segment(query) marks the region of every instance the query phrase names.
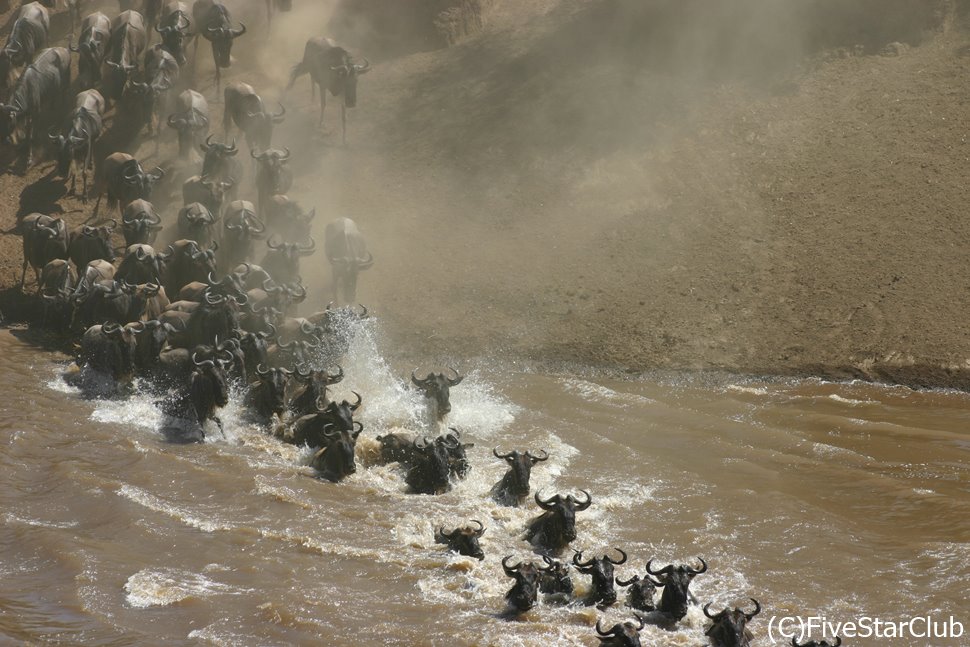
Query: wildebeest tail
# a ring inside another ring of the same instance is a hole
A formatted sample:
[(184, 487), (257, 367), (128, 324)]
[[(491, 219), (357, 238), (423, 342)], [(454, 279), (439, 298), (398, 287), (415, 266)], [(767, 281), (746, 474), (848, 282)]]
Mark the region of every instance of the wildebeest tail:
[(291, 69), (290, 78), (287, 88), (288, 91), (295, 83), (298, 78), (308, 73), (309, 71), (304, 60), (297, 64)]

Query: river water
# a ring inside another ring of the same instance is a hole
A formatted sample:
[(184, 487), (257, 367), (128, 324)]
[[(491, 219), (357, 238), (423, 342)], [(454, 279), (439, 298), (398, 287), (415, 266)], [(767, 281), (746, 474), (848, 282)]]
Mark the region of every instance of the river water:
[[(619, 546), (631, 556), (618, 575), (642, 574), (648, 558), (657, 566), (706, 559), (711, 568), (694, 580), (693, 593), (716, 610), (757, 597), (765, 610), (749, 624), (757, 645), (789, 644), (768, 627), (773, 616), (823, 616), (833, 623), (867, 617), (898, 621), (921, 615), (970, 623), (966, 593), (970, 572), (970, 397), (963, 393), (925, 392), (875, 385), (690, 376), (618, 380), (589, 374), (552, 374), (513, 364), (460, 363), (465, 381), (453, 390), (449, 420), (471, 443), (472, 473), (446, 495), (408, 495), (396, 466), (368, 466), (337, 485), (312, 478), (308, 451), (283, 444), (246, 422), (238, 395), (223, 413), (226, 434), (211, 430), (206, 444), (172, 444), (159, 431), (160, 415), (146, 396), (118, 402), (85, 400), (60, 377), (68, 360), (0, 333), (0, 365), (4, 386), (0, 427), (0, 643), (115, 645), (598, 645), (592, 625), (631, 618), (622, 602), (603, 612), (581, 605), (545, 604), (513, 622), (500, 617), (510, 582), (499, 565), (501, 557), (535, 558), (521, 534), (538, 507), (503, 508), (487, 497), (505, 467), (490, 450), (546, 449), (551, 459), (534, 467), (532, 483), (546, 494), (588, 489), (594, 505), (577, 515), (577, 547), (591, 554)], [(393, 366), (382, 356), (380, 323), (372, 320), (359, 331), (343, 364), (346, 374), (335, 395), (362, 394), (360, 460), (390, 428), (420, 429), (424, 404), (406, 384), (410, 367)], [(432, 539), (436, 525), (453, 526), (474, 518), (486, 524), (484, 562), (449, 554)], [(641, 635), (644, 645), (704, 645), (705, 617), (695, 606), (675, 632), (647, 626)], [(844, 639), (850, 645), (967, 645), (964, 638)], [(573, 574), (580, 591), (589, 579)]]

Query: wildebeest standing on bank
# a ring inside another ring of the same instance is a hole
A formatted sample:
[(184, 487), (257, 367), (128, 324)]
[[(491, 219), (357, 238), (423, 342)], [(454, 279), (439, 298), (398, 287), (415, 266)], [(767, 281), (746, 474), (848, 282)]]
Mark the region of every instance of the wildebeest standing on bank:
[(139, 62), (147, 47), (148, 39), (143, 16), (135, 11), (125, 11), (113, 19), (111, 25), (111, 34), (106, 62), (109, 72), (103, 83), (102, 92), (107, 100), (112, 101), (120, 99), (126, 83), (139, 68)]
[(71, 51), (78, 53), (78, 88), (83, 90), (93, 88), (100, 83), (102, 76), (102, 67), (108, 53), (108, 49), (111, 36), (111, 20), (103, 13), (97, 12), (86, 16), (82, 24), (81, 35), (76, 46), (70, 46)]
[(224, 138), (228, 141), (230, 130), (233, 124), (243, 132), (251, 154), (257, 151), (265, 151), (271, 147), (274, 126), (282, 122), (286, 112), (281, 103), (278, 113), (267, 113), (262, 100), (251, 85), (240, 82), (233, 82), (224, 89), (224, 114), (223, 118)]
[(293, 86), (297, 78), (309, 73), (311, 81), (311, 96), (318, 85), (320, 90), (320, 104), (319, 125), (323, 124), (327, 89), (335, 97), (343, 97), (341, 108), (342, 142), (346, 145), (346, 108), (355, 108), (358, 76), (370, 71), (370, 65), (365, 58), (363, 64), (356, 64), (348, 52), (330, 38), (319, 37), (307, 40), (303, 60), (292, 69), (287, 91)]
[(20, 287), (23, 288), (28, 264), (34, 269), (36, 281), (39, 285), (41, 270), (51, 261), (57, 259), (68, 259), (68, 234), (66, 225), (62, 219), (36, 213), (28, 215), (24, 218), (21, 225), (23, 230), (23, 266)]
[[(215, 69), (215, 78), (216, 90), (218, 94), (221, 83), (221, 69), (231, 67), (231, 50), (234, 39), (243, 35), (246, 31), (245, 25), (241, 23), (238, 28), (231, 28), (232, 21), (230, 12), (222, 3), (211, 0), (196, 0), (192, 10), (194, 22), (198, 33), (210, 41)], [(198, 42), (196, 40), (196, 49), (195, 56), (197, 57)]]
[(101, 190), (93, 212), (98, 213), (102, 196), (107, 192), (109, 209), (113, 209), (117, 205), (121, 211), (130, 202), (137, 199), (149, 200), (155, 183), (164, 176), (165, 171), (157, 166), (152, 172), (146, 173), (137, 160), (127, 153), (117, 152), (107, 156), (102, 166)]
[(86, 203), (88, 196), (88, 172), (94, 169), (94, 145), (102, 134), (105, 105), (105, 100), (97, 90), (89, 89), (81, 92), (77, 95), (71, 127), (67, 135), (51, 136), (58, 148), (58, 162), (57, 171), (59, 175), (70, 179), (70, 194), (76, 194), (76, 183), (78, 167), (80, 166), (83, 185), (81, 199)]
[(326, 225), (325, 236), (325, 253), (331, 266), (333, 299), (334, 303), (354, 303), (356, 299), (357, 279), (358, 273), (372, 267), (374, 258), (367, 250), (365, 241), (355, 222), (348, 218), (340, 218)]
[(38, 52), (47, 46), (49, 30), (49, 13), (39, 2), (32, 2), (22, 6), (6, 43), (0, 53), (0, 89), (10, 88), (17, 80), (17, 71), (30, 64)]
[(179, 158), (184, 160), (189, 158), (190, 151), (201, 143), (209, 131), (209, 110), (207, 102), (201, 94), (193, 90), (186, 90), (177, 97), (174, 113), (169, 116), (167, 122), (168, 126), (176, 130), (178, 134), (179, 152)]
[(7, 103), (0, 105), (0, 134), (5, 142), (16, 146), (25, 141), (27, 146), (27, 166), (33, 163), (33, 136), (35, 123), (39, 121), (55, 121), (63, 111), (70, 87), (70, 54), (66, 48), (50, 48), (43, 51), (18, 80), (15, 88)]

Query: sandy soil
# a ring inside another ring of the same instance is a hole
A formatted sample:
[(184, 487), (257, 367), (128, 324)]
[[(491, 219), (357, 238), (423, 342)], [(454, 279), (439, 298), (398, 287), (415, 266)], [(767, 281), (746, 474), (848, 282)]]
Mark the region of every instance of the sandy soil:
[[(358, 107), (349, 113), (349, 146), (339, 146), (339, 116), (332, 100), (321, 131), (304, 81), (283, 97), (286, 71), (300, 57), (306, 36), (331, 30), (350, 47), (361, 30), (340, 14), (340, 4), (322, 3), (277, 20), (268, 40), (252, 22), (253, 48), (239, 54), (230, 76), (250, 81), (271, 100), (281, 97), (290, 111), (274, 142), (294, 149), (294, 196), (318, 209), (318, 233), (333, 216), (352, 216), (367, 235), (377, 262), (362, 278), (359, 298), (383, 319), (394, 350), (411, 361), (453, 361), (490, 356), (588, 364), (632, 372), (681, 369), (876, 379), (913, 385), (970, 388), (970, 338), (964, 325), (970, 277), (964, 269), (970, 226), (963, 209), (967, 202), (970, 46), (962, 2), (791, 4), (751, 0), (713, 11), (707, 2), (493, 1), (484, 31), (446, 49), (378, 50), (379, 37), (367, 32), (373, 71), (361, 79)], [(29, 211), (60, 212), (79, 223), (91, 210), (68, 196), (47, 161), (29, 170), (0, 175), (2, 311), (8, 321), (25, 318), (28, 306), (16, 287), (22, 260), (16, 219)], [(156, 160), (145, 145), (137, 155), (173, 171), (158, 200), (173, 220), (179, 179), (197, 171), (174, 169), (171, 143)], [(314, 308), (328, 301), (328, 268), (315, 256), (303, 267)], [(201, 57), (200, 80), (210, 84), (211, 62)]]

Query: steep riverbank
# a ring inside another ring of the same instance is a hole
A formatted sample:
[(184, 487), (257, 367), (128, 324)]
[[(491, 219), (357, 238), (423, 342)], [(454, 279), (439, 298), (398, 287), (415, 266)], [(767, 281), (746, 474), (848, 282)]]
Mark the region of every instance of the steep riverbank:
[[(717, 11), (697, 2), (493, 1), (484, 15), (482, 33), (466, 35), (450, 48), (397, 54), (374, 52), (375, 68), (360, 81), (360, 105), (350, 113), (349, 147), (339, 147), (339, 118), (331, 101), (325, 132), (312, 135), (316, 113), (303, 82), (284, 98), (290, 111), (276, 142), (293, 148), (298, 176), (293, 194), (318, 208), (318, 240), (327, 220), (343, 214), (358, 220), (378, 260), (361, 281), (360, 299), (382, 317), (399, 352), (419, 359), (506, 355), (546, 362), (573, 362), (629, 370), (718, 370), (758, 374), (854, 377), (923, 386), (970, 388), (970, 338), (963, 325), (970, 287), (964, 261), (970, 226), (965, 216), (970, 155), (968, 142), (970, 47), (962, 3), (816, 3), (787, 9), (755, 0)], [(0, 308), (7, 320), (22, 319), (26, 308), (15, 287), (21, 260), (16, 218), (34, 210), (65, 213), (73, 223), (85, 219), (91, 208), (66, 197), (48, 162), (25, 172), (0, 175), (2, 251)], [(309, 13), (281, 17), (266, 50), (238, 54), (248, 67), (231, 69), (275, 99), (285, 84), (285, 71), (301, 54), (304, 37), (348, 24), (333, 18), (334, 3), (322, 3)], [(327, 302), (327, 271), (316, 257), (317, 271), (306, 271), (314, 307)], [(356, 23), (340, 34), (352, 49)], [(178, 208), (174, 199), (165, 211), (170, 219)]]

